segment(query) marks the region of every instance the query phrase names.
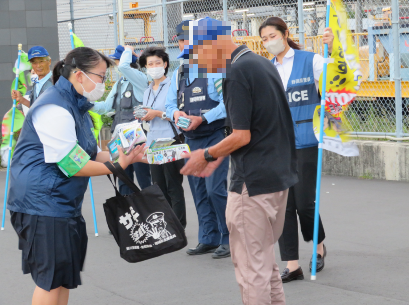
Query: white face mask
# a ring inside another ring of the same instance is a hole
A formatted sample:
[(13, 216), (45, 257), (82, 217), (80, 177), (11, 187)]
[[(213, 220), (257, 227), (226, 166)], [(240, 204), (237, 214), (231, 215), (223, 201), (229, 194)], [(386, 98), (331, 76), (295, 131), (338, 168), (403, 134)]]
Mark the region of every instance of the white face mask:
[(266, 48), (268, 52), (276, 56), (283, 52), (285, 50), (285, 46), (283, 40), (283, 38), (278, 38), (280, 39), (276, 39), (268, 41), (269, 42), (264, 43), (264, 47)]
[(147, 68), (147, 74), (152, 77), (151, 78), (155, 80), (155, 79), (159, 79), (163, 77), (165, 72), (165, 68), (163, 66), (161, 67)]
[(81, 85), (83, 89), (83, 96), (86, 97), (89, 102), (93, 102), (96, 101), (102, 97), (105, 91), (105, 84), (101, 83), (96, 83), (83, 72), (81, 71), (87, 78), (93, 82), (96, 86), (91, 92), (86, 92), (81, 83)]

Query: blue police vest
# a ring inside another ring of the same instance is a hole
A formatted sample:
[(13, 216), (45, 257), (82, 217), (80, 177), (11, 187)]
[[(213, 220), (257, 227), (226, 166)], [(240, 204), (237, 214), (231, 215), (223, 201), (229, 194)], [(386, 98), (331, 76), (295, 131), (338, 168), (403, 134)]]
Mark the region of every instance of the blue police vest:
[(18, 142), (13, 157), (10, 170), (10, 188), (7, 208), (12, 211), (35, 215), (57, 217), (76, 217), (81, 215), (81, 210), (84, 194), (87, 188), (89, 177), (75, 177), (67, 178), (58, 167), (56, 163), (45, 163), (43, 146), (35, 129), (32, 120), (33, 113), (40, 107), (47, 104), (54, 104), (62, 107), (71, 113), (75, 121), (76, 134), (78, 143), (90, 156), (91, 160), (95, 160), (97, 153), (97, 144), (92, 131), (93, 125), (88, 112), (94, 104), (89, 103), (82, 95), (78, 94), (70, 82), (62, 76), (55, 85), (44, 92), (37, 100), (26, 116)]
[[(210, 110), (218, 106), (219, 102), (210, 98), (207, 92), (207, 79), (203, 78), (197, 78), (190, 84), (186, 85), (186, 79), (182, 78), (179, 83), (178, 102), (178, 106), (180, 110), (185, 112), (188, 115), (200, 116)], [(197, 127), (196, 130), (190, 131), (183, 131), (184, 136), (191, 139), (208, 136), (225, 126), (225, 119), (217, 120), (208, 124), (202, 124)]]
[(295, 53), (294, 58), (293, 67), (287, 86), (286, 94), (293, 120), (296, 143), (296, 148), (299, 149), (317, 146), (318, 142), (314, 134), (313, 127), (313, 116), (316, 106), (320, 105), (320, 99), (316, 89), (313, 70), (313, 60), (315, 53), (304, 51), (294, 50)]

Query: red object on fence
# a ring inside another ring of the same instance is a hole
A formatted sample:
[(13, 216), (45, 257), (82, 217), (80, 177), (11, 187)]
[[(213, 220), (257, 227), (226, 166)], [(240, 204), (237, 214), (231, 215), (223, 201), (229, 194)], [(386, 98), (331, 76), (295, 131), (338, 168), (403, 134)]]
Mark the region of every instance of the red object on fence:
[(249, 34), (247, 30), (245, 29), (237, 29), (232, 31), (232, 35), (234, 38), (234, 32), (241, 31), (245, 31), (248, 37), (249, 35)]
[(145, 36), (140, 38), (140, 42), (142, 42), (142, 39), (151, 38), (152, 38), (153, 42), (154, 41), (154, 37), (150, 36)]

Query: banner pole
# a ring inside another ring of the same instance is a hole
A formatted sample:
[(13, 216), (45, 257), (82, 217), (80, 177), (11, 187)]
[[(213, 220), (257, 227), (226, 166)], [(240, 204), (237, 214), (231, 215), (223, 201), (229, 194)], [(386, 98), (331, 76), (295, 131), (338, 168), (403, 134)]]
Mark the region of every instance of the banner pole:
[[(16, 99), (13, 99), (12, 120), (10, 134), (9, 146), (8, 159), (7, 171), (6, 180), (6, 185), (5, 189), (4, 202), (2, 220), (1, 230), (4, 230), (5, 218), (7, 201), (8, 189), (9, 180), (10, 168), (11, 160), (12, 144), (14, 132), (14, 123), (15, 115), (16, 103)], [(15, 89), (13, 90), (18, 90), (18, 86), (20, 62), (22, 46), (22, 44), (18, 44), (18, 57), (16, 71), (15, 85)]]
[(69, 21), (68, 26), (70, 34), (70, 38), (72, 50), (73, 49), (75, 48), (73, 34), (71, 21), (70, 23)]
[[(321, 183), (322, 169), (323, 147), (324, 124), (326, 92), (327, 66), (327, 62), (325, 59), (323, 70), (323, 82), (321, 96), (320, 121), (320, 132), (319, 136), (318, 157), (316, 192), (315, 209), (314, 222), (313, 245), (312, 267), (311, 274), (311, 280), (316, 280), (316, 273), (317, 253), (318, 237), (319, 219), (320, 197)], [(327, 0), (326, 23), (325, 27), (328, 28), (329, 26), (330, 10), (331, 1)], [(327, 59), (328, 57), (328, 46), (326, 43), (324, 46), (324, 58)]]
[[(91, 203), (92, 207), (94, 224), (95, 236), (99, 236), (98, 232), (96, 216), (94, 200), (93, 191), (92, 185), (91, 178), (89, 178), (89, 185), (90, 189)], [(68, 23), (68, 27), (69, 27), (71, 43), (72, 49), (76, 48), (75, 47), (74, 41), (72, 28), (72, 24), (70, 23)]]
[(98, 232), (97, 223), (95, 207), (94, 201), (93, 190), (91, 178), (89, 178), (89, 183), (91, 199), (91, 202), (93, 214), (94, 227), (95, 231), (95, 236), (99, 236)]

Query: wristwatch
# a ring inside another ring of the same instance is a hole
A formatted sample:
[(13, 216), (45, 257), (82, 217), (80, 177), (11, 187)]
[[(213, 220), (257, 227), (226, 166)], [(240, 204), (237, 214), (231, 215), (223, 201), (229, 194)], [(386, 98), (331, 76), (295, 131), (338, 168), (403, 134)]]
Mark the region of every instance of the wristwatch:
[(166, 112), (163, 112), (161, 118), (162, 120), (166, 120), (167, 119)]
[(203, 115), (201, 115), (202, 121), (202, 123), (207, 124), (207, 120), (205, 116)]
[(210, 155), (208, 151), (209, 149), (210, 148), (206, 148), (204, 154), (205, 160), (208, 162), (212, 162), (217, 160), (217, 158), (215, 158), (211, 155)]

